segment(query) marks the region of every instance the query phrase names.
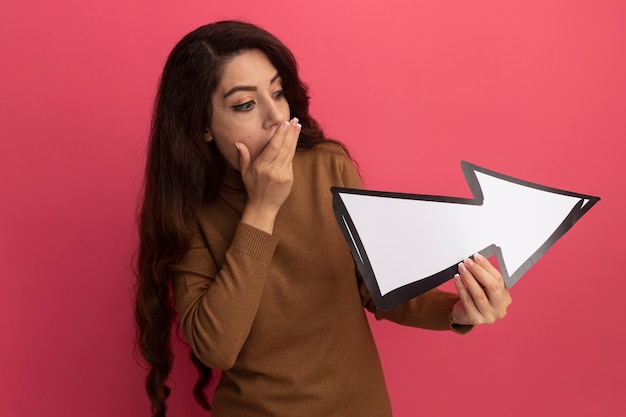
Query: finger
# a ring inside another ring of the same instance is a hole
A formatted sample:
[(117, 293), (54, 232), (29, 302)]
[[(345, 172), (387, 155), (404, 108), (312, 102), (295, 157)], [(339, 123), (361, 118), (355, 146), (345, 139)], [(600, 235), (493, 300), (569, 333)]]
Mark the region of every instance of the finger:
[(261, 164), (261, 166), (266, 166), (274, 162), (278, 155), (281, 149), (286, 136), (286, 134), (290, 126), (289, 122), (283, 122), (277, 127), (275, 132), (258, 157), (256, 159), (254, 163)]
[(510, 297), (501, 279), (492, 275), (482, 266), (467, 258), (459, 265), (459, 271), (463, 277), (469, 292), (477, 308), (485, 323), (492, 323), (496, 320), (505, 316), (507, 307), (510, 303)]
[(475, 274), (479, 275), (482, 274), (487, 274), (482, 267), (478, 266), (469, 258), (465, 258), (458, 266), (459, 272), (472, 299), (479, 311), (484, 312), (489, 306), (489, 299), (482, 285), (477, 279)]
[(297, 146), (298, 138), (301, 130), (301, 126), (298, 122), (298, 118), (293, 118), (290, 122), (283, 141), (277, 154), (275, 160), (276, 164), (281, 167), (290, 166), (293, 160)]
[(488, 273), (504, 283), (504, 280), (499, 270), (491, 264), (488, 259), (487, 259), (479, 253), (477, 253), (473, 256), (475, 264), (476, 263), (485, 269)]
[(465, 317), (461, 321), (460, 319), (461, 324), (467, 324), (474, 323), (479, 314), (478, 310), (461, 277), (458, 273), (454, 275), (453, 280), (457, 290), (457, 293), (463, 305)]
[[(492, 291), (495, 295), (499, 290), (499, 295), (501, 296), (505, 306), (509, 306), (512, 302), (512, 299), (504, 281), (502, 275), (498, 269), (493, 266), (489, 261), (480, 254), (476, 254), (473, 260), (483, 267), (490, 275), (496, 279), (497, 283), (497, 288)], [(492, 297), (492, 294), (487, 294), (491, 297)]]
[(302, 125), (299, 122), (298, 118), (294, 118), (293, 120), (292, 118), (292, 124), (294, 128), (294, 129), (291, 130), (292, 134), (292, 139), (289, 143), (289, 153), (293, 159), (297, 146), (299, 137), (302, 129)]
[(468, 268), (470, 268), (474, 276), (483, 288), (487, 295), (493, 306), (501, 309), (502, 305), (506, 306), (510, 304), (510, 296), (500, 273), (491, 263), (480, 254), (476, 254), (474, 257), (474, 264)]
[(236, 142), (235, 145), (237, 149), (239, 160), (239, 166), (241, 175), (244, 176), (247, 172), (251, 164), (251, 157), (250, 152), (247, 146), (241, 142)]

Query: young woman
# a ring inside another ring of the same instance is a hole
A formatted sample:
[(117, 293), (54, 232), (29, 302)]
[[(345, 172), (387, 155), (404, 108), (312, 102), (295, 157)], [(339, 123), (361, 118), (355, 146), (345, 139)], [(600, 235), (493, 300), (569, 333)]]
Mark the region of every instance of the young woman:
[(200, 27), (183, 38), (173, 49), (164, 68), (154, 109), (139, 226), (140, 240), (137, 270), (136, 318), (138, 326), (138, 344), (149, 367), (146, 384), (154, 416), (164, 416), (169, 389), (166, 384), (173, 360), (170, 343), (172, 323), (177, 322), (192, 351), (192, 359), (200, 374), (193, 395), (203, 407), (210, 409), (203, 390), (209, 383), (212, 368), (224, 370), (211, 402), (214, 417), (229, 416), (391, 416), (391, 410), (378, 355), (364, 312), (364, 307), (378, 318), (421, 328), (467, 332), (473, 324), (490, 323), (504, 316), (511, 299), (497, 270), (481, 256), (461, 262), (455, 279), (458, 295), (434, 290), (390, 311), (378, 311), (359, 275), (332, 212), (332, 186), (357, 188), (363, 186), (348, 154), (341, 144), (326, 139), (317, 122), (311, 116), (306, 85), (300, 80), (293, 54), (275, 37), (254, 25), (229, 20)]

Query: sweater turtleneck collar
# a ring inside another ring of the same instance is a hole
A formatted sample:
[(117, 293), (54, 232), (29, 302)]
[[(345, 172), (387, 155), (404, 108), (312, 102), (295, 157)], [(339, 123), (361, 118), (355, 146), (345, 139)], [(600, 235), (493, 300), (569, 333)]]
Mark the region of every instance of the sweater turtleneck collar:
[(224, 172), (224, 176), (222, 180), (222, 185), (226, 190), (231, 191), (246, 192), (245, 186), (241, 177), (241, 173), (237, 170), (229, 167), (227, 167)]

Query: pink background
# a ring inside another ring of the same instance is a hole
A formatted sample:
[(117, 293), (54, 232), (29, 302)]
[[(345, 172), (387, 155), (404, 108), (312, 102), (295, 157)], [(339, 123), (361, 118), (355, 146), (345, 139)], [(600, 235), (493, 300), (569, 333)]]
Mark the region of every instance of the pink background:
[[(10, 417), (147, 416), (148, 404), (143, 391), (143, 373), (132, 353), (131, 265), (135, 240), (133, 219), (141, 181), (151, 106), (160, 70), (170, 49), (185, 33), (206, 22), (226, 18), (243, 18), (258, 23), (279, 36), (295, 52), (313, 95), (313, 111), (330, 135), (347, 143), (359, 163), (369, 189), (470, 197), (458, 163), (463, 159), (497, 171), (554, 187), (595, 195), (603, 198), (512, 290), (514, 301), (505, 320), (464, 337), (399, 327), (388, 323), (372, 323), (381, 354), (396, 416), (615, 416), (621, 412), (625, 390), (624, 293), (624, 253), (626, 169), (622, 142), (626, 139), (626, 3), (618, 0), (463, 1), (312, 1), (304, 5), (290, 1), (107, 1), (62, 0), (51, 2), (25, 0), (0, 4), (0, 294), (0, 415)], [(194, 376), (184, 356), (176, 364), (170, 415), (191, 417), (203, 415), (191, 399), (190, 386)]]

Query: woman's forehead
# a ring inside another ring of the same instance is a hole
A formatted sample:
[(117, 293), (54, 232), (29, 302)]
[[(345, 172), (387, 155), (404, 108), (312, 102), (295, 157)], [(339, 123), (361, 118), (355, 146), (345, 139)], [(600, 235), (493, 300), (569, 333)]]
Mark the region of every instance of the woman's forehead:
[(277, 73), (276, 69), (267, 56), (261, 51), (255, 49), (243, 51), (235, 56), (225, 64), (223, 68), (219, 85), (227, 91), (232, 88), (238, 85), (257, 85), (261, 86), (270, 83)]

